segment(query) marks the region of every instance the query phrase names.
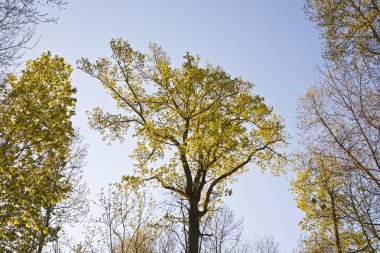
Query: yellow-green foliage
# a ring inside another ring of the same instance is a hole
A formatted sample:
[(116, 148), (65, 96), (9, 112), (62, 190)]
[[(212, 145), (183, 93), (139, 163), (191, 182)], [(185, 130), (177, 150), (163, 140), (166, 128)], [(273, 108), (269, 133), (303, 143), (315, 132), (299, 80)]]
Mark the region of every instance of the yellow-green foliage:
[(240, 78), (232, 78), (222, 68), (208, 64), (204, 67), (199, 67), (199, 58), (186, 53), (182, 67), (173, 68), (170, 63), (170, 59), (162, 49), (156, 45), (150, 45), (150, 54), (143, 54), (132, 49), (128, 42), (121, 39), (111, 40), (112, 58), (99, 58), (94, 64), (86, 59), (79, 60), (79, 68), (98, 79), (115, 101), (121, 113), (108, 113), (99, 108), (93, 110), (90, 121), (91, 128), (96, 129), (111, 141), (118, 139), (123, 140), (130, 126), (133, 125), (134, 135), (138, 141), (133, 157), (137, 160), (136, 171), (139, 177), (124, 177), (131, 183), (148, 179), (184, 198), (198, 202), (206, 213), (210, 200), (218, 200), (224, 194), (231, 194), (225, 185), (245, 171), (248, 163), (253, 162), (264, 168), (271, 166), (273, 173), (281, 172), (283, 158), (275, 150), (284, 145), (284, 126), (281, 121), (264, 102), (263, 98), (252, 93), (253, 84)]
[(70, 83), (71, 66), (65, 63), (63, 58), (45, 53), (38, 58), (27, 62), (25, 68), (18, 77), (14, 75), (8, 75), (1, 87), (0, 124), (0, 243), (1, 251), (32, 252), (39, 238), (49, 233), (55, 234), (46, 224), (45, 216), (51, 206), (61, 201), (65, 197), (65, 193), (70, 190), (56, 171), (57, 166), (61, 166), (68, 154), (70, 142), (73, 136), (74, 131), (70, 120), (74, 113), (76, 99), (72, 97), (75, 92)]
[(298, 176), (291, 182), (293, 191), (298, 208), (303, 211), (304, 216), (299, 223), (302, 230), (308, 233), (308, 237), (303, 242), (305, 245), (303, 252), (307, 253), (320, 252), (349, 252), (353, 249), (362, 249), (366, 248), (365, 234), (351, 221), (347, 217), (349, 199), (345, 190), (345, 180), (350, 180), (341, 175), (344, 169), (341, 167), (336, 159), (316, 153), (307, 155), (297, 154), (294, 164)]

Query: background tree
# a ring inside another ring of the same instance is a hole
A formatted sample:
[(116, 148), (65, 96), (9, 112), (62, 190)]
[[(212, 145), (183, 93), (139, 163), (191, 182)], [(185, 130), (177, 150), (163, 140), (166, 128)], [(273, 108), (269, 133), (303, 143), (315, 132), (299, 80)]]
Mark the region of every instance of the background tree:
[(156, 225), (158, 229), (159, 233), (158, 238), (157, 236), (154, 243), (156, 250), (156, 252), (161, 253), (182, 252), (186, 252), (182, 246), (180, 240), (180, 238), (185, 238), (186, 234), (181, 234), (183, 235), (178, 234), (178, 231), (174, 223), (170, 222), (168, 222), (167, 217), (165, 217), (159, 221)]
[[(152, 202), (150, 198), (145, 198), (145, 192), (140, 190), (138, 192), (134, 186), (130, 187), (118, 185), (111, 185), (107, 193), (102, 193), (98, 204), (101, 208), (102, 212), (100, 218), (92, 219), (86, 231), (86, 237), (85, 241), (75, 247), (78, 252), (114, 252), (118, 253), (137, 252), (141, 252), (145, 253), (152, 252), (162, 253), (181, 252), (185, 252), (188, 248), (186, 240), (188, 226), (185, 212), (181, 208), (187, 209), (187, 207), (179, 205), (166, 201), (162, 204), (158, 205)], [(201, 224), (203, 236), (200, 243), (200, 252), (241, 253), (251, 253), (256, 252), (253, 244), (243, 238), (242, 233), (243, 228), (242, 219), (236, 219), (235, 215), (232, 210), (225, 206), (216, 210), (208, 215)], [(272, 238), (262, 237), (258, 237), (256, 241), (264, 251), (256, 251), (262, 253), (271, 253), (277, 251), (270, 251), (277, 245)], [(162, 211), (161, 206), (168, 208), (164, 213)], [(181, 219), (177, 218), (180, 216), (184, 217)], [(180, 212), (177, 217), (176, 212)]]
[(279, 253), (279, 245), (271, 235), (263, 235), (256, 238), (253, 245), (254, 251), (252, 252), (259, 253)]
[[(164, 214), (162, 219), (160, 221), (159, 225), (166, 233), (167, 237), (172, 243), (175, 247), (176, 251), (183, 252), (187, 252), (189, 247), (188, 242), (188, 221), (187, 217), (188, 207), (186, 199), (178, 199), (169, 194), (164, 197), (164, 200), (161, 206), (162, 213)], [(204, 228), (207, 221), (207, 219), (203, 219), (203, 224), (199, 226)], [(201, 240), (199, 244), (202, 244)]]
[(151, 198), (146, 195), (144, 191), (124, 184), (118, 184), (116, 185), (110, 185), (106, 192), (102, 191), (99, 200), (97, 204), (100, 208), (101, 213), (99, 218), (92, 219), (86, 230), (86, 236), (85, 240), (82, 244), (77, 246), (77, 251), (90, 252), (129, 253), (144, 253), (155, 252), (156, 243), (156, 239), (159, 235), (159, 229), (157, 229), (154, 208), (154, 203)]
[[(74, 112), (76, 99), (72, 97), (75, 92), (70, 83), (70, 76), (72, 68), (64, 62), (63, 58), (46, 53), (35, 60), (27, 62), (25, 68), (18, 79), (15, 75), (8, 75), (2, 86), (2, 99), (0, 109), (0, 179), (1, 183), (0, 188), (0, 248), (2, 252), (41, 252), (42, 248), (48, 237), (54, 237), (57, 227), (50, 227), (53, 221), (49, 217), (54, 216), (52, 208), (60, 206), (63, 215), (64, 204), (70, 201), (63, 201), (73, 195), (73, 184), (76, 180), (70, 176), (80, 176), (77, 166), (70, 160), (70, 156), (78, 154), (72, 148), (73, 141), (75, 136), (71, 121)], [(70, 175), (74, 171), (79, 173), (75, 175)], [(79, 152), (80, 157), (83, 152)]]
[(223, 206), (211, 212), (206, 217), (201, 225), (203, 227), (202, 232), (204, 235), (201, 240), (200, 248), (201, 252), (209, 253), (279, 253), (279, 245), (271, 235), (259, 235), (251, 241), (244, 237), (243, 232), (244, 227), (242, 218), (238, 219), (232, 209), (227, 206)]
[(17, 64), (22, 55), (22, 49), (32, 46), (31, 42), (34, 36), (37, 25), (42, 22), (54, 22), (58, 19), (55, 17), (48, 16), (47, 7), (62, 8), (66, 3), (66, 1), (60, 0), (30, 0), (26, 1), (22, 0), (2, 0), (0, 3), (0, 58), (1, 74), (6, 73), (6, 69)]
[(151, 45), (151, 54), (145, 55), (133, 50), (127, 42), (119, 39), (111, 41), (112, 58), (102, 58), (93, 63), (86, 59), (79, 60), (79, 69), (98, 79), (111, 95), (117, 105), (124, 113), (119, 114), (105, 113), (99, 108), (94, 109), (91, 119), (91, 125), (111, 141), (118, 139), (123, 140), (129, 127), (134, 126), (134, 136), (138, 138), (138, 146), (132, 156), (138, 161), (136, 169), (137, 177), (126, 176), (123, 180), (131, 182), (137, 180), (150, 180), (158, 186), (170, 191), (178, 198), (186, 199), (189, 207), (188, 214), (189, 229), (188, 234), (189, 246), (188, 253), (198, 253), (200, 233), (200, 222), (210, 209), (210, 203), (214, 203), (230, 192), (227, 187), (228, 183), (237, 180), (237, 176), (246, 171), (248, 163), (254, 163), (263, 168), (271, 167), (273, 172), (278, 173), (284, 158), (275, 150), (284, 145), (284, 127), (280, 119), (273, 113), (272, 109), (264, 104), (262, 97), (252, 94), (253, 84), (238, 78), (232, 78), (218, 66), (206, 65), (203, 69), (199, 65), (199, 59), (187, 53), (184, 57), (184, 62), (180, 68), (171, 68), (168, 56), (159, 46)]
[(305, 11), (309, 19), (315, 23), (317, 27), (321, 32), (324, 43), (325, 56), (331, 60), (338, 60), (349, 56), (351, 57), (360, 55), (375, 60), (376, 64), (379, 65), (380, 45), (380, 2), (376, 0), (305, 0)]
[(234, 213), (231, 209), (226, 206), (224, 206), (212, 212), (204, 219), (204, 223), (202, 231), (204, 235), (202, 239), (200, 248), (201, 252), (217, 253), (232, 252), (237, 252), (238, 247), (243, 241), (242, 235), (243, 229), (243, 219), (237, 219)]
[[(331, 248), (338, 252), (344, 252), (358, 250), (379, 250), (379, 221), (380, 159), (379, 155), (380, 143), (380, 132), (379, 75), (370, 64), (361, 59), (326, 67), (322, 72), (323, 78), (321, 83), (309, 89), (305, 95), (301, 97), (299, 109), (299, 127), (303, 131), (304, 159), (299, 156), (295, 159), (302, 162), (296, 166), (298, 175), (295, 184), (297, 202), (305, 212), (305, 229), (312, 230), (312, 237), (307, 241), (318, 241), (317, 246)], [(318, 209), (318, 203), (323, 203), (324, 210)]]

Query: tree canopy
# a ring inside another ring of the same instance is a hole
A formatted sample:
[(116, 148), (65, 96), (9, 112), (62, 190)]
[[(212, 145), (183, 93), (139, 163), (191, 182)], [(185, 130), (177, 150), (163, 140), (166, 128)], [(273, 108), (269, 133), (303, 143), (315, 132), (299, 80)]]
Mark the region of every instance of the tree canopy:
[(316, 24), (322, 35), (324, 45), (323, 49), (327, 58), (334, 60), (338, 60), (349, 56), (360, 55), (375, 59), (378, 63), (380, 52), (380, 4), (378, 0), (305, 0), (305, 11), (308, 18)]

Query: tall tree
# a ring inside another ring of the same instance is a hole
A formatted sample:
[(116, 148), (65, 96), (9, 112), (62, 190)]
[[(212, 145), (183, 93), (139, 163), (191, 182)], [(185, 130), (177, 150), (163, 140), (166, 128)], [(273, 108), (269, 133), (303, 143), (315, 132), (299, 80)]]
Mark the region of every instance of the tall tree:
[(380, 95), (379, 91), (380, 37), (379, 29), (380, 13), (380, 2), (376, 0), (305, 0), (305, 10), (309, 19), (315, 23), (322, 35), (324, 56), (326, 64), (320, 72), (323, 81), (309, 89), (305, 95), (301, 97), (298, 115), (300, 128), (302, 132), (304, 151), (296, 156), (296, 163), (297, 179), (292, 182), (298, 206), (306, 213), (300, 224), (303, 229), (309, 232), (301, 252), (374, 252), (379, 250), (379, 217), (380, 163), (379, 159), (380, 127)]
[(104, 113), (101, 108), (94, 108), (91, 119), (91, 126), (110, 140), (123, 139), (129, 127), (133, 125), (134, 135), (138, 140), (138, 146), (132, 155), (138, 162), (136, 169), (137, 176), (127, 176), (123, 179), (131, 183), (136, 180), (149, 180), (156, 185), (172, 192), (176, 197), (185, 199), (188, 203), (188, 225), (189, 253), (199, 253), (200, 221), (210, 209), (211, 205), (230, 192), (227, 186), (229, 182), (236, 181), (238, 176), (246, 171), (248, 163), (254, 163), (263, 168), (271, 167), (274, 173), (279, 173), (284, 158), (276, 150), (284, 144), (284, 127), (281, 121), (265, 103), (262, 97), (252, 94), (253, 84), (240, 78), (233, 78), (220, 67), (209, 65), (199, 67), (199, 58), (191, 56), (188, 52), (184, 57), (184, 62), (180, 68), (171, 68), (169, 56), (157, 45), (150, 45), (150, 54), (143, 54), (132, 49), (127, 41), (117, 39), (111, 41), (112, 58), (100, 58), (93, 64), (87, 59), (79, 60), (79, 68), (99, 80), (115, 101), (122, 114)]
[[(380, 160), (379, 154), (380, 146), (380, 109), (379, 76), (367, 62), (362, 60), (353, 60), (348, 63), (342, 62), (338, 65), (326, 66), (321, 83), (309, 89), (305, 95), (301, 97), (299, 109), (299, 125), (303, 134), (304, 154), (295, 158), (298, 162), (303, 161), (296, 165), (297, 171), (297, 179), (294, 183), (297, 202), (305, 213), (304, 224), (303, 228), (312, 232), (309, 241), (319, 241), (318, 247), (326, 246), (325, 250), (331, 246), (338, 252), (344, 252), (356, 250), (379, 250), (379, 226)], [(317, 207), (320, 200), (323, 204), (324, 210)]]
[[(40, 252), (47, 236), (53, 235), (55, 231), (49, 226), (52, 222), (48, 218), (53, 211), (51, 207), (60, 205), (71, 193), (73, 189), (71, 184), (69, 170), (71, 165), (69, 159), (72, 153), (72, 145), (75, 134), (72, 126), (71, 119), (75, 112), (75, 100), (73, 96), (76, 90), (70, 85), (70, 75), (73, 69), (60, 57), (45, 53), (35, 60), (27, 62), (19, 77), (8, 75), (1, 87), (0, 124), (0, 179), (1, 183), (0, 188), (0, 248), (2, 252)], [(39, 241), (35, 238), (46, 238)]]

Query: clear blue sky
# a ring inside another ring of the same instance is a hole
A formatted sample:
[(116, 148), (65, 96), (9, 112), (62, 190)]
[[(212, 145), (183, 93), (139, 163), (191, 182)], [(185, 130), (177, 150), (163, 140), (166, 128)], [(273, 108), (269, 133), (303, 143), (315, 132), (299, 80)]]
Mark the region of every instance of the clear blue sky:
[[(244, 1), (220, 0), (107, 0), (70, 0), (65, 10), (57, 12), (60, 18), (58, 24), (42, 24), (37, 31), (41, 36), (39, 43), (35, 48), (27, 52), (25, 58), (33, 58), (48, 50), (63, 57), (75, 67), (75, 61), (81, 57), (95, 58), (110, 55), (108, 43), (111, 38), (122, 37), (128, 40), (134, 48), (145, 52), (149, 42), (155, 42), (162, 46), (171, 57), (174, 65), (178, 64), (186, 51), (200, 55), (201, 59), (220, 66), (234, 76), (240, 76), (255, 83), (255, 92), (265, 97), (268, 104), (274, 106), (276, 112), (284, 118), (288, 129), (293, 138), (291, 148), (296, 145), (297, 139), (295, 123), (296, 101), (300, 94), (318, 78), (314, 71), (315, 65), (321, 61), (318, 35), (313, 25), (306, 21), (302, 8), (302, 0), (248, 0)], [(268, 173), (261, 174), (251, 165), (251, 171), (241, 177), (240, 181), (233, 186), (234, 194), (225, 201), (237, 214), (245, 219), (245, 236), (252, 238), (257, 234), (265, 233), (272, 234), (279, 243), (283, 252), (289, 252), (296, 246), (300, 232), (297, 223), (302, 214), (296, 208), (289, 190), (289, 184), (286, 177), (274, 177)], [(74, 122), (90, 145), (85, 172), (85, 179), (91, 191), (91, 197), (95, 197), (101, 187), (119, 180), (122, 175), (130, 172), (132, 162), (128, 156), (133, 149), (134, 141), (130, 138), (123, 144), (106, 145), (98, 133), (88, 128), (85, 111), (99, 105), (110, 110), (114, 109), (113, 102), (95, 80), (75, 69), (72, 79), (73, 85), (78, 88), (78, 97), (77, 113)]]

